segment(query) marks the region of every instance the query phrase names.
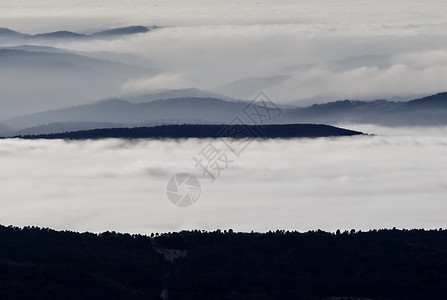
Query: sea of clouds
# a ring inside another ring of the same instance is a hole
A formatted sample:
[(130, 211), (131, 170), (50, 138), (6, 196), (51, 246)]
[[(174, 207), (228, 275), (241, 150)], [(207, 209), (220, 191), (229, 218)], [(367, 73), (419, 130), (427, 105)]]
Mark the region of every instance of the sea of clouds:
[[(115, 139), (77, 142), (9, 139), (0, 141), (0, 219), (2, 224), (22, 226), (31, 225), (73, 230), (98, 232), (108, 230), (138, 233), (164, 232), (185, 229), (232, 229), (240, 231), (266, 231), (274, 229), (304, 230), (315, 229), (334, 230), (338, 229), (407, 228), (437, 228), (447, 226), (445, 215), (447, 187), (447, 145), (446, 128), (433, 128), (428, 131), (416, 128), (400, 131), (369, 127), (383, 134), (374, 136), (331, 138), (253, 141), (238, 159), (218, 140), (211, 140), (233, 160), (214, 182), (198, 168), (193, 160), (210, 140), (151, 140), (127, 141)], [(201, 196), (193, 206), (185, 208), (175, 207), (166, 197), (166, 186), (169, 179), (178, 172), (188, 172), (197, 176), (202, 184)]]
[[(447, 128), (383, 128), (364, 125), (346, 125), (345, 127), (378, 135), (356, 137), (254, 141), (213, 183), (196, 167), (193, 159), (211, 140), (154, 140), (126, 141), (117, 139), (79, 142), (10, 139), (0, 140), (0, 224), (21, 226), (32, 225), (63, 229), (100, 232), (106, 230), (139, 233), (163, 232), (185, 229), (231, 229), (240, 231), (284, 229), (346, 229), (446, 227), (447, 161)], [(131, 76), (107, 89), (102, 86), (85, 88), (89, 95), (108, 97), (142, 94), (163, 89), (194, 87), (227, 93), (235, 97), (250, 98), (262, 89), (275, 102), (302, 105), (346, 98), (369, 99), (399, 97), (408, 98), (445, 91), (447, 72), (447, 24), (445, 17), (447, 2), (434, 0), (424, 1), (369, 1), (221, 0), (105, 1), (69, 0), (24, 0), (1, 3), (0, 26), (29, 33), (65, 30), (87, 33), (126, 25), (159, 25), (163, 28), (143, 34), (112, 40), (31, 42), (36, 45), (53, 46), (80, 54), (139, 65), (158, 72), (147, 76)], [(0, 68), (3, 118), (24, 107), (30, 112), (56, 108), (39, 105), (48, 97), (31, 87), (33, 82), (15, 78)], [(197, 204), (188, 208), (175, 207), (167, 198), (165, 189), (169, 179), (178, 172), (189, 172), (198, 176), (202, 185), (202, 192)], [(59, 87), (48, 81), (40, 86), (54, 92), (53, 99), (59, 108), (98, 100), (81, 93), (83, 89), (78, 85)], [(241, 92), (230, 83), (245, 78), (251, 78), (253, 94)], [(27, 91), (31, 97), (16, 97), (19, 91)], [(2, 47), (17, 45), (2, 40)], [(68, 72), (59, 76), (63, 80), (73, 74)], [(257, 87), (256, 78), (265, 78)]]
[[(237, 98), (250, 99), (261, 89), (277, 102), (302, 105), (341, 99), (409, 98), (445, 91), (445, 79), (447, 75), (447, 24), (443, 14), (447, 9), (447, 1), (356, 1), (352, 0), (332, 1), (297, 1), (293, 0), (269, 1), (168, 0), (164, 1), (98, 1), (70, 0), (62, 2), (53, 0), (15, 1), (2, 4), (2, 26), (33, 33), (58, 30), (70, 30), (87, 33), (97, 30), (129, 25), (159, 25), (164, 27), (156, 31), (116, 40), (104, 40), (49, 43), (56, 47), (102, 57), (112, 57), (117, 60), (159, 70), (155, 75), (131, 77), (110, 89), (109, 95), (101, 86), (101, 95), (110, 97), (145, 93), (166, 89), (194, 87), (221, 92)], [(242, 92), (231, 84), (245, 78), (268, 78)], [(39, 101), (38, 94), (26, 103), (29, 108)], [(67, 91), (71, 96), (79, 92), (79, 86)], [(65, 96), (61, 94), (58, 107), (63, 106)], [(23, 86), (22, 81), (16, 84), (9, 82), (6, 86)], [(282, 76), (283, 80), (268, 80), (273, 76)], [(34, 44), (49, 44), (35, 41)]]

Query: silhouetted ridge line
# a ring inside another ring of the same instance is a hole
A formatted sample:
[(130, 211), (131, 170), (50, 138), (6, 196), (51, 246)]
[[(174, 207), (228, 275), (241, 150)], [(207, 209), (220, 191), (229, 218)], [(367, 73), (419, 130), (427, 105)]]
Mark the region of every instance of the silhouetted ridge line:
[(363, 133), (327, 125), (313, 124), (303, 124), (259, 125), (245, 125), (241, 124), (231, 125), (195, 125), (185, 124), (183, 125), (163, 125), (151, 127), (121, 128), (108, 128), (49, 134), (34, 135), (16, 136), (16, 138), (33, 139), (62, 139), (77, 140), (92, 139), (115, 138), (124, 138), (128, 139), (147, 138), (159, 139), (168, 138), (234, 138), (238, 139), (245, 138), (308, 138), (338, 136), (346, 136), (361, 135)]
[(152, 26), (130, 26), (110, 29), (92, 33), (93, 34), (83, 34), (75, 32), (70, 31), (62, 30), (51, 32), (40, 33), (32, 35), (19, 32), (12, 30), (8, 28), (0, 28), (0, 37), (13, 38), (40, 39), (75, 39), (98, 38), (107, 38), (117, 36), (131, 35), (141, 33), (145, 33), (162, 27), (154, 25)]
[(197, 230), (159, 234), (153, 233), (149, 236), (135, 235), (107, 232), (99, 234), (58, 231), (36, 227), (5, 227), (0, 225), (0, 299), (160, 299), (160, 292), (168, 285), (170, 299), (195, 300), (277, 300), (292, 299), (315, 300), (406, 300), (447, 299), (447, 230), (404, 230), (390, 229), (362, 232), (353, 230), (333, 233), (319, 230), (305, 232), (278, 230), (265, 233), (241, 233), (228, 229), (209, 232)]

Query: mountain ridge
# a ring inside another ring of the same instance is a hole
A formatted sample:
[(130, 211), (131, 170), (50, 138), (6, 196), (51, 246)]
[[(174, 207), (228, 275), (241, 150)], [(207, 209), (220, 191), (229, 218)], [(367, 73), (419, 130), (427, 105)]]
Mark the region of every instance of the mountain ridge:
[(364, 133), (322, 124), (291, 124), (257, 125), (235, 124), (230, 125), (222, 124), (217, 125), (201, 124), (184, 124), (180, 125), (163, 125), (148, 127), (124, 128), (107, 128), (67, 132), (51, 134), (16, 136), (13, 138), (30, 139), (55, 139), (78, 140), (86, 140), (110, 138), (139, 139), (168, 139), (191, 138), (221, 138), (242, 139), (253, 138), (266, 139), (310, 138), (325, 137), (364, 135)]
[[(118, 124), (122, 126), (133, 127), (152, 125), (187, 123), (199, 123), (206, 124), (229, 123), (236, 117), (243, 115), (244, 109), (251, 104), (247, 101), (232, 101), (209, 97), (204, 98), (196, 97), (191, 97), (160, 99), (147, 102), (131, 102), (128, 98), (110, 98), (88, 104), (41, 112), (1, 121), (4, 125), (16, 130), (23, 130), (27, 129), (37, 133), (33, 127), (56, 123), (80, 123), (85, 122)], [(395, 102), (384, 100), (367, 101), (349, 100), (344, 100), (314, 105), (302, 108), (297, 107), (287, 108), (281, 108), (281, 116), (274, 119), (266, 120), (267, 124), (315, 123), (332, 125), (336, 126), (340, 124), (374, 124), (388, 126), (428, 126), (447, 125), (447, 93), (437, 94), (405, 102)], [(263, 109), (260, 104), (256, 104), (258, 110)], [(83, 128), (88, 129), (83, 125), (78, 125)]]
[(142, 33), (146, 33), (153, 30), (161, 28), (162, 27), (154, 25), (148, 26), (144, 26), (138, 25), (136, 26), (130, 26), (120, 27), (98, 31), (90, 34), (84, 34), (66, 30), (60, 30), (51, 32), (47, 32), (34, 34), (30, 34), (24, 33), (7, 28), (0, 27), (0, 38), (17, 38), (33, 40), (38, 39), (99, 39), (130, 35)]
[[(116, 98), (106, 99), (99, 102), (43, 112), (10, 119), (5, 121), (4, 124), (12, 128), (23, 127), (30, 127), (34, 125), (42, 125), (57, 122), (108, 122), (112, 121), (122, 123), (134, 123), (150, 121), (152, 119), (158, 119), (162, 118), (169, 119), (175, 118), (180, 119), (201, 119), (202, 116), (204, 121), (214, 122), (219, 120), (222, 122), (230, 121), (230, 118), (208, 118), (202, 114), (208, 112), (213, 112), (217, 116), (215, 110), (221, 109), (219, 113), (226, 111), (228, 115), (235, 115), (247, 104), (235, 102), (230, 106), (224, 105), (229, 102), (215, 98), (192, 98), (163, 99), (144, 103), (134, 103), (124, 100)], [(174, 112), (173, 103), (177, 108)], [(197, 109), (201, 111), (194, 111)]]

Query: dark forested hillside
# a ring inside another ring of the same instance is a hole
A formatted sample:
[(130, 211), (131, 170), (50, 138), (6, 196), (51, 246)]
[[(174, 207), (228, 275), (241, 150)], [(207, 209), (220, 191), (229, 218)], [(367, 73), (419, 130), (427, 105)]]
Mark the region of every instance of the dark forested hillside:
[(185, 124), (181, 125), (163, 125), (151, 127), (123, 128), (111, 128), (88, 130), (51, 134), (16, 136), (25, 139), (66, 139), (77, 140), (90, 139), (113, 138), (126, 138), (130, 139), (141, 138), (152, 138), (156, 139), (167, 138), (265, 138), (288, 138), (311, 137), (346, 136), (359, 135), (363, 133), (359, 132), (326, 125), (306, 124), (270, 125), (244, 125), (240, 124), (230, 125), (195, 125)]
[(58, 232), (52, 230), (35, 228), (26, 228), (0, 227), (0, 299), (157, 299), (161, 282), (159, 275), (161, 268), (161, 260), (155, 252), (148, 237), (140, 236), (132, 236), (127, 234), (105, 233), (98, 235), (88, 233)]
[(447, 291), (447, 230), (384, 230), (365, 232), (350, 231), (331, 233), (321, 231), (299, 232), (279, 231), (264, 233), (236, 233), (231, 230), (210, 232), (198, 231), (185, 231), (178, 233), (156, 234), (151, 238), (144, 236), (113, 233), (93, 234), (89, 233), (61, 232), (33, 227), (21, 228), (0, 226), (0, 299), (160, 299), (161, 291), (165, 288), (170, 299), (358, 299), (445, 299)]

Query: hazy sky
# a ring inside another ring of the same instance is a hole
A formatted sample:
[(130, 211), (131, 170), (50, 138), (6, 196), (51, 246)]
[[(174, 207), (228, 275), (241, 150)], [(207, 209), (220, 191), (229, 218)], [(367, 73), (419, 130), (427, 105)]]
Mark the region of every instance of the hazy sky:
[[(155, 90), (194, 87), (228, 93), (235, 97), (250, 98), (262, 89), (276, 102), (305, 104), (341, 99), (371, 99), (425, 95), (445, 91), (447, 72), (447, 25), (444, 14), (447, 9), (447, 2), (439, 1), (303, 1), (219, 1), (215, 0), (175, 1), (86, 1), (74, 0), (64, 1), (2, 1), (0, 25), (31, 33), (58, 30), (72, 30), (83, 32), (128, 25), (160, 25), (166, 28), (129, 38), (110, 41), (54, 42), (49, 45), (66, 49), (86, 52), (96, 56), (103, 51), (114, 53), (114, 59), (137, 63), (146, 67), (161, 69), (158, 74), (129, 76), (118, 83), (109, 83), (110, 89), (103, 86), (82, 88), (77, 83), (77, 77), (67, 71), (68, 76), (75, 77), (73, 87), (64, 87), (65, 95), (56, 89), (50, 93), (28, 87), (28, 93), (19, 97), (23, 82), (8, 82), (8, 73), (1, 77), (4, 82), (2, 98), (13, 98), (17, 106), (38, 110), (75, 104), (75, 98), (80, 103), (92, 102), (97, 97), (121, 96), (128, 94), (144, 94)], [(243, 93), (237, 85), (228, 84), (244, 78), (252, 78), (250, 82), (243, 81)], [(254, 78), (265, 78), (282, 75), (283, 81), (268, 80), (258, 81)], [(47, 100), (46, 105), (36, 105)]]
[(446, 227), (447, 159), (447, 147), (446, 128), (432, 129), (423, 137), (420, 129), (413, 129), (411, 135), (382, 128), (370, 128), (388, 135), (349, 138), (258, 141), (252, 143), (239, 159), (230, 156), (234, 161), (213, 184), (205, 177), (201, 177), (202, 194), (197, 203), (190, 208), (177, 208), (166, 198), (165, 190), (169, 178), (179, 172), (189, 172), (200, 176), (200, 170), (195, 168), (193, 158), (207, 144), (206, 140), (129, 142), (114, 140), (87, 142), (0, 140), (0, 219), (2, 224), (49, 226), (58, 229), (99, 231), (110, 230), (145, 233), (186, 229), (224, 229), (266, 231), (279, 228), (304, 230), (321, 228), (325, 230), (387, 228), (433, 228)]
[[(234, 0), (223, 1), (219, 0), (130, 0), (126, 1), (108, 0), (97, 1), (83, 0), (67, 0), (63, 1), (53, 0), (23, 0), (21, 1), (2, 1), (1, 8), (5, 24), (14, 24), (21, 29), (36, 30), (60, 25), (63, 19), (67, 28), (74, 27), (80, 27), (88, 25), (88, 20), (100, 20), (97, 25), (104, 25), (134, 22), (155, 23), (162, 25), (187, 25), (284, 24), (317, 24), (329, 26), (334, 30), (342, 26), (359, 25), (358, 31), (371, 29), (372, 31), (383, 30), (387, 27), (394, 27), (398, 30), (404, 30), (408, 27), (414, 27), (409, 31), (413, 31), (420, 26), (436, 26), (442, 23), (446, 4), (441, 1), (434, 0), (421, 2), (415, 1), (396, 0), (391, 2), (386, 0), (368, 1), (357, 1), (353, 0), (331, 1), (327, 0), (309, 1), (281, 0), (277, 1), (249, 0), (240, 1)], [(19, 18), (27, 18), (28, 22), (19, 22)], [(79, 20), (87, 20), (86, 24), (80, 24)]]

